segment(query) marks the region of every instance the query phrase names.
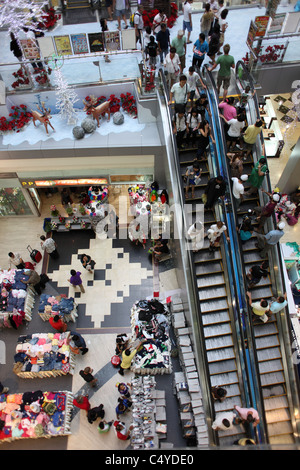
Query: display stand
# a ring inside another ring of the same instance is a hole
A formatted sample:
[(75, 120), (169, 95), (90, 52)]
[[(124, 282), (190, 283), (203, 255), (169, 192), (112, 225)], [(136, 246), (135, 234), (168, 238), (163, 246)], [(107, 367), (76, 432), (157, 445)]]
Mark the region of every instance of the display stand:
[(165, 392), (157, 390), (154, 376), (142, 376), (144, 377), (135, 376), (132, 380), (131, 385), (132, 417), (131, 445), (134, 450), (149, 449), (158, 449), (160, 439), (165, 439), (167, 431), (166, 416), (166, 408)]
[(71, 321), (75, 322), (78, 316), (77, 309), (78, 306), (75, 301), (73, 297), (68, 298), (63, 296), (59, 295), (55, 297), (45, 294), (41, 294), (40, 299), (40, 303), (38, 309), (39, 315), (43, 321), (48, 321), (52, 317), (56, 315), (60, 315), (66, 323), (67, 322)]
[(71, 434), (71, 420), (73, 405), (73, 397), (72, 393), (68, 391), (50, 392), (43, 392), (40, 391), (15, 394), (1, 394), (0, 412), (1, 418), (5, 423), (0, 432), (0, 443), (6, 443), (21, 439), (30, 439), (43, 437), (48, 438), (52, 437), (67, 436)]
[(55, 377), (69, 374), (73, 374), (75, 366), (75, 356), (71, 350), (68, 343), (70, 335), (70, 331), (63, 333), (38, 333), (19, 337), (14, 358), (15, 362), (13, 370), (18, 377), (25, 378), (42, 378)]
[[(32, 312), (35, 300), (35, 292), (33, 288), (26, 284), (20, 283), (20, 279), (27, 278), (28, 280), (28, 275), (24, 274), (24, 270), (10, 269), (12, 270), (2, 270), (0, 274), (1, 294), (0, 327), (6, 327), (10, 328), (14, 327), (18, 327), (21, 322), (21, 316), (22, 320), (31, 321), (32, 317)], [(7, 281), (10, 285), (10, 289), (6, 289)]]
[(182, 372), (175, 372), (174, 376), (173, 389), (178, 401), (180, 417), (183, 435), (187, 439), (196, 439), (198, 448), (209, 446), (209, 439), (204, 407), (203, 406), (201, 389), (196, 364), (195, 357), (192, 348), (192, 342), (190, 336), (190, 332), (187, 326), (182, 302), (180, 298), (173, 298), (171, 304), (171, 312), (173, 329), (175, 334)]
[(265, 153), (268, 158), (279, 158), (284, 145), (284, 142), (280, 127), (270, 97), (265, 97), (264, 111), (260, 111), (260, 115), (266, 126), (263, 130), (263, 134), (265, 146)]
[(162, 313), (157, 314), (147, 320), (143, 320), (147, 301), (135, 302), (131, 310), (131, 318), (132, 338), (139, 342), (141, 338), (145, 338), (142, 349), (136, 353), (132, 362), (131, 370), (136, 373), (141, 375), (170, 374), (172, 371), (171, 357), (170, 359), (171, 343), (169, 337), (169, 323), (167, 306), (160, 303), (162, 307)]

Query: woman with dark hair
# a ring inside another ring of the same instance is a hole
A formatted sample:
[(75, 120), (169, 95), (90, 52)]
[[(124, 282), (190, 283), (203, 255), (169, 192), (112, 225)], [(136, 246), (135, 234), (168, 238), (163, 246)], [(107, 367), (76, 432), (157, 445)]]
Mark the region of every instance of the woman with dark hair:
[[(209, 123), (205, 120), (200, 123), (199, 130), (198, 146), (197, 155), (197, 160), (205, 160), (204, 154), (205, 154), (207, 146), (209, 145), (209, 139), (211, 135), (211, 129)], [(213, 138), (211, 137), (213, 141), (214, 142)]]
[(219, 21), (220, 29), (220, 39), (219, 50), (218, 55), (222, 54), (220, 51), (220, 50), (224, 43), (225, 32), (228, 26), (228, 24), (226, 21), (226, 20), (228, 13), (228, 9), (224, 8), (220, 15)]
[(89, 271), (95, 270), (94, 269), (94, 267), (96, 263), (95, 261), (90, 258), (92, 257), (86, 254), (82, 254), (80, 259), (83, 266), (83, 267)]
[(217, 20), (216, 20), (210, 37), (209, 46), (209, 50), (207, 54), (207, 56), (211, 59), (210, 63), (212, 66), (215, 62), (215, 57), (220, 47), (220, 26)]
[(23, 58), (22, 53), (22, 51), (17, 40), (12, 32), (10, 34), (11, 40), (10, 45), (10, 49), (13, 53), (16, 58), (21, 62)]

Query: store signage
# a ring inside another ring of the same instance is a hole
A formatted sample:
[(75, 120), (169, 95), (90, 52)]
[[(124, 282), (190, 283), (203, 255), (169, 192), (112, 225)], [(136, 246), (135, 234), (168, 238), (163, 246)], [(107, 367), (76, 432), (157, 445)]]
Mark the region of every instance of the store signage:
[(246, 42), (246, 43), (248, 47), (252, 50), (252, 46), (255, 39), (257, 28), (253, 21), (252, 22), (251, 20)]
[(271, 17), (267, 16), (257, 16), (254, 21), (255, 23), (256, 28), (257, 28), (255, 32), (255, 37), (262, 37), (264, 36), (268, 25), (269, 19)]
[(105, 178), (77, 178), (76, 179), (72, 179), (50, 180), (22, 180), (21, 183), (23, 187), (47, 187), (64, 186), (68, 186), (91, 185), (107, 185), (109, 181)]

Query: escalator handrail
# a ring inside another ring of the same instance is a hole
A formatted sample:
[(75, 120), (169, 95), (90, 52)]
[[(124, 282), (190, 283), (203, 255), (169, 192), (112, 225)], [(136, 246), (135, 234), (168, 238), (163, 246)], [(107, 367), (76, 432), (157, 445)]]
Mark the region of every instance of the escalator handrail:
[[(284, 292), (286, 291), (284, 277), (284, 270), (283, 263), (280, 250), (279, 242), (273, 251), (276, 253), (276, 257), (278, 261), (278, 269), (279, 273), (276, 279), (276, 288)], [(290, 348), (293, 341), (292, 334), (292, 329), (293, 329), (291, 321), (289, 314), (285, 314), (283, 317), (277, 312), (276, 317), (277, 324), (282, 324), (283, 320), (286, 322), (288, 333), (289, 331), (289, 346), (286, 341), (283, 341), (284, 351), (288, 347)], [(253, 81), (251, 76), (248, 70), (243, 62), (239, 60), (236, 70), (238, 70), (238, 66), (242, 66), (243, 70), (252, 86), (253, 86)], [(293, 371), (294, 371), (294, 375), (293, 379), (295, 379), (296, 387), (299, 391), (300, 387), (300, 380), (298, 371), (296, 363), (294, 364)], [(258, 100), (256, 94), (253, 98), (255, 109), (255, 119), (260, 119), (260, 114)], [(295, 408), (299, 408), (299, 395), (295, 393), (291, 393), (291, 397), (294, 405), (295, 402)], [(275, 214), (273, 214), (269, 223), (269, 228), (273, 230), (277, 223)], [(267, 188), (267, 192), (272, 193), (272, 189), (269, 175), (266, 175), (265, 181)], [(295, 421), (295, 425), (298, 429), (297, 430), (298, 436), (300, 429), (300, 424)], [(263, 145), (263, 137), (261, 132), (260, 137), (260, 144)], [(289, 381), (290, 377), (288, 373)]]
[[(244, 282), (239, 282), (239, 280), (235, 278), (240, 293), (241, 295), (236, 298), (241, 298), (243, 302), (241, 308), (246, 310), (248, 314), (248, 318), (250, 319), (249, 328), (247, 321), (245, 322), (246, 328), (246, 338), (249, 346), (249, 338), (253, 353), (252, 358), (256, 371), (258, 371), (258, 361), (253, 332), (250, 307), (245, 299), (245, 294), (246, 288)], [(255, 376), (256, 386), (256, 393), (258, 396), (258, 400), (253, 400), (253, 394), (252, 398), (253, 401), (258, 402), (262, 417), (260, 424), (257, 430), (259, 434), (264, 435), (263, 439), (265, 439), (267, 434), (267, 427), (266, 425), (260, 376), (256, 372)], [(226, 142), (224, 130), (218, 112), (216, 118), (221, 134), (221, 140), (220, 144), (223, 150), (219, 154), (221, 162), (221, 166), (226, 175), (228, 182), (229, 179), (225, 148), (226, 150)], [(232, 227), (236, 242), (239, 248), (237, 253), (239, 262), (243, 273), (245, 272), (245, 268), (243, 258), (241, 255), (242, 249), (240, 239), (236, 235), (235, 227), (238, 226), (236, 219), (235, 211), (233, 209), (231, 215), (233, 219), (233, 227)], [(205, 73), (207, 73), (213, 87), (216, 103), (218, 103), (218, 95), (214, 79), (210, 71), (205, 66)], [(237, 319), (239, 323), (240, 333), (244, 332), (244, 328), (238, 315)], [(230, 184), (228, 184), (228, 190), (230, 194), (230, 200), (233, 200), (232, 192)], [(246, 358), (246, 351), (243, 342), (241, 342), (243, 349), (243, 354)], [(225, 210), (229, 224), (232, 225), (228, 215), (227, 210)], [(249, 379), (249, 371), (247, 371), (248, 377)], [(242, 293), (244, 294), (244, 298), (242, 298)], [(235, 269), (239, 269), (237, 265)]]
[[(173, 167), (176, 173), (176, 177), (177, 183), (180, 189), (179, 193), (181, 206), (182, 208), (185, 202), (184, 197), (184, 188), (180, 169), (176, 138), (172, 131), (172, 118), (171, 107), (168, 103), (168, 88), (165, 76), (160, 69), (159, 72), (159, 77), (163, 86), (162, 89), (167, 107), (166, 108), (171, 135), (173, 155), (175, 156), (174, 167)], [(192, 257), (191, 251), (187, 249), (189, 268), (191, 272), (193, 281), (192, 285), (193, 291), (192, 293), (195, 300), (195, 304), (197, 312), (197, 316), (200, 327), (197, 331), (200, 337), (199, 342), (202, 352), (205, 345), (204, 326), (202, 322), (202, 317), (200, 304), (198, 297), (195, 266)], [(212, 421), (214, 418), (214, 410), (213, 401), (211, 393), (211, 386), (209, 369), (205, 350), (202, 359), (203, 366), (201, 370), (205, 377), (205, 384), (207, 388), (207, 411)], [(188, 228), (183, 214), (184, 223), (182, 227)], [(214, 434), (210, 429), (210, 433), (213, 439), (216, 439)]]

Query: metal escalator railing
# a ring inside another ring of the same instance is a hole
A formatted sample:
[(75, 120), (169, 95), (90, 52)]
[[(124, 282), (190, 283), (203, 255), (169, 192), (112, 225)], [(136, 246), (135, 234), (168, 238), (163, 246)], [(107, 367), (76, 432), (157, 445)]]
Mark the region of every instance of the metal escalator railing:
[[(188, 293), (189, 309), (191, 317), (192, 323), (193, 338), (194, 338), (193, 345), (201, 387), (203, 398), (203, 404), (205, 411), (210, 444), (216, 444), (214, 434), (211, 430), (211, 425), (213, 418), (213, 406), (211, 392), (211, 387), (207, 362), (205, 352), (203, 348), (205, 341), (200, 306), (199, 307), (195, 270), (191, 251), (186, 248), (185, 235), (188, 225), (187, 214), (182, 209), (177, 219), (179, 240), (183, 262), (184, 271)], [(158, 80), (158, 96), (164, 111), (162, 118), (162, 125), (164, 129), (164, 135), (168, 135), (167, 147), (170, 172), (170, 177), (174, 200), (183, 209), (185, 204), (183, 183), (180, 171), (178, 156), (176, 139), (173, 133), (171, 108), (168, 104), (168, 89), (165, 77), (161, 70), (159, 71)]]
[[(224, 206), (224, 211), (231, 241), (231, 250), (228, 249), (227, 257), (230, 258), (234, 276), (237, 304), (235, 310), (235, 323), (237, 339), (239, 346), (247, 344), (247, 347), (240, 348), (241, 354), (241, 362), (244, 367), (245, 399), (246, 407), (251, 406), (257, 409), (261, 418), (261, 423), (255, 430), (258, 442), (263, 443), (267, 442), (266, 424), (263, 416), (265, 416), (259, 376), (256, 371), (258, 362), (254, 344), (254, 340), (251, 325), (247, 317), (251, 318), (251, 314), (248, 310), (246, 299), (246, 292), (243, 275), (244, 271), (243, 261), (240, 255), (241, 251), (241, 243), (237, 235), (236, 228), (238, 225), (236, 220), (235, 211), (231, 209), (233, 204), (229, 203)], [(208, 87), (208, 92), (213, 110), (213, 115), (215, 118), (217, 150), (219, 167), (223, 177), (227, 180), (228, 184), (229, 200), (233, 200), (226, 158), (226, 145), (223, 127), (219, 117), (218, 97), (213, 77), (211, 73), (205, 68), (205, 76)], [(239, 250), (234, 250), (236, 246)]]
[[(286, 393), (290, 412), (291, 429), (285, 433), (291, 436), (290, 441), (294, 440), (297, 444), (299, 440), (299, 377), (297, 369), (297, 365), (293, 363), (292, 354), (292, 327), (290, 318), (287, 307), (284, 312), (276, 314), (276, 325), (278, 329), (278, 334), (281, 352), (281, 357), (285, 379)], [(279, 294), (286, 292), (282, 261), (279, 244), (270, 251), (269, 259), (272, 265), (271, 276), (273, 288)], [(253, 81), (247, 69), (242, 61), (239, 61), (236, 66), (236, 75), (237, 85), (241, 90), (248, 83), (253, 90)], [(260, 118), (259, 107), (256, 94), (249, 104), (247, 111), (247, 117), (249, 123), (253, 123)], [(263, 136), (261, 134), (253, 156), (262, 155), (261, 151), (263, 147)], [(274, 214), (266, 224), (268, 232), (276, 226), (276, 219)], [(270, 179), (267, 175), (264, 182), (264, 189), (270, 193), (272, 192)], [(280, 441), (280, 434), (281, 430), (273, 426), (275, 435), (271, 440), (274, 442)], [(260, 201), (263, 205), (262, 196)], [(272, 422), (272, 415), (269, 420)], [(278, 439), (276, 436), (276, 431), (278, 434)]]

